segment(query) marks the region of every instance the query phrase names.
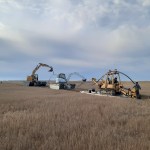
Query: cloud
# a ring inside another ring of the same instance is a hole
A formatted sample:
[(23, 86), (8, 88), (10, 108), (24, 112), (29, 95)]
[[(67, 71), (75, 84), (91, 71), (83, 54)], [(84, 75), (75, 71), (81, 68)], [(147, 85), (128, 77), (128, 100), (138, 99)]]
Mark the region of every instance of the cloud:
[(148, 7), (150, 6), (150, 1), (148, 0), (143, 0), (142, 2), (143, 6), (147, 6), (145, 7), (149, 6)]
[(0, 22), (0, 30), (2, 30), (6, 27), (5, 26), (4, 24)]
[[(85, 68), (84, 72), (97, 71), (97, 69), (113, 68), (117, 68), (129, 71), (130, 72), (134, 70), (136, 66), (140, 68), (135, 70), (139, 73), (139, 70), (145, 71), (149, 71), (150, 46), (149, 40), (150, 32), (150, 20), (149, 1), (145, 0), (107, 0), (109, 1), (101, 0), (75, 0), (77, 1), (69, 0), (25, 0), (0, 0), (0, 62), (6, 63), (9, 69), (10, 64), (12, 63), (20, 68), (28, 66), (30, 70), (39, 62), (49, 63), (59, 69), (64, 67), (64, 71), (68, 71), (68, 68), (74, 68), (77, 70), (81, 70)], [(142, 73), (138, 77), (142, 80)], [(14, 68), (15, 73), (18, 70)]]

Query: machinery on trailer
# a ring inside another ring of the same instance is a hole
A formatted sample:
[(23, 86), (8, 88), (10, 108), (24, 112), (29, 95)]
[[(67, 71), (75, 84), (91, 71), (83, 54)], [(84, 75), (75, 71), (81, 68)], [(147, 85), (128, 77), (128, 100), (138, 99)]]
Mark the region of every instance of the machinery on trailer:
[(67, 78), (66, 75), (63, 73), (59, 73), (56, 78), (55, 81), (55, 83), (50, 83), (49, 85), (51, 89), (57, 89), (57, 90), (61, 89), (70, 90), (75, 89), (76, 85), (77, 84), (73, 84), (69, 83), (70, 79), (73, 75), (75, 75), (81, 78), (82, 80), (82, 82), (86, 82), (86, 78), (83, 77), (83, 76), (76, 72), (72, 73), (70, 73)]
[[(102, 94), (109, 94), (113, 96), (119, 95), (123, 95), (127, 97), (130, 97), (140, 99), (140, 97), (141, 97), (139, 92), (140, 86), (139, 87), (138, 82), (135, 83), (130, 77), (123, 73), (117, 70), (112, 71), (110, 70), (105, 74), (104, 74), (97, 82), (95, 78), (92, 78), (92, 80), (97, 86), (98, 84), (99, 89), (99, 93)], [(126, 76), (133, 84), (132, 90), (131, 88), (128, 88), (124, 87), (123, 83), (121, 82), (120, 75)]]
[(49, 68), (49, 72), (53, 72), (53, 67), (46, 64), (40, 63), (39, 63), (32, 72), (33, 73), (29, 76), (27, 76), (27, 81), (29, 82), (29, 86), (46, 86), (47, 82), (45, 81), (39, 81), (38, 78), (38, 74), (36, 74), (37, 70), (41, 67), (45, 67)]

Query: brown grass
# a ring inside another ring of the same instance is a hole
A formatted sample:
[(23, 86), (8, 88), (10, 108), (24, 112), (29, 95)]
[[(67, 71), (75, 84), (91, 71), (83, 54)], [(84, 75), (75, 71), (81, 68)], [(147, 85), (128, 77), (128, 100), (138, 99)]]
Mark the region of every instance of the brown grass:
[[(150, 99), (138, 100), (122, 98), (99, 97), (90, 95), (83, 94), (73, 91), (63, 91), (51, 90), (47, 88), (27, 87), (15, 84), (2, 84), (0, 87), (0, 150), (150, 150)], [(142, 93), (146, 95), (150, 94), (150, 83), (145, 83), (141, 83), (143, 88)]]

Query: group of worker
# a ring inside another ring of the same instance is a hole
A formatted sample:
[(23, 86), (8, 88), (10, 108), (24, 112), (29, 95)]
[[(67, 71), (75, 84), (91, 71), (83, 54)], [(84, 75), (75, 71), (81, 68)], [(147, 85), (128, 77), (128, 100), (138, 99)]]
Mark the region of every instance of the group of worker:
[[(117, 77), (114, 78), (114, 83), (118, 83)], [(112, 82), (108, 76), (108, 83), (111, 84)]]

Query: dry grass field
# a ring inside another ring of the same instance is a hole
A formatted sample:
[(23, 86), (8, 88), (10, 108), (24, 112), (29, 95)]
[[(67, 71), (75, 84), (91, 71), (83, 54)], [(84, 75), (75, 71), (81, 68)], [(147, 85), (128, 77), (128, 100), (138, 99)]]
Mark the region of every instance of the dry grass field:
[(29, 87), (14, 83), (10, 84), (6, 83), (0, 84), (0, 150), (150, 150), (150, 101), (149, 97), (150, 93), (150, 82), (141, 82), (142, 89), (141, 93), (144, 95), (142, 100), (131, 99), (115, 97), (102, 97), (84, 94), (75, 91), (51, 90), (47, 88)]

